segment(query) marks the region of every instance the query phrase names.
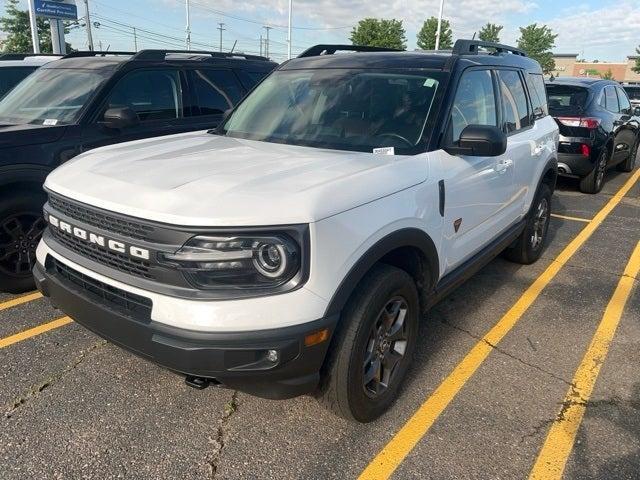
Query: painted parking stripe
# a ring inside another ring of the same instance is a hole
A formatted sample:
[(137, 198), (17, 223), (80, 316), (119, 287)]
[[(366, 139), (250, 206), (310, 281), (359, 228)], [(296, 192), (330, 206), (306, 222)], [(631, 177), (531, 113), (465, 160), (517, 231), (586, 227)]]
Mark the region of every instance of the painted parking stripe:
[(42, 298), (42, 294), (39, 292), (35, 292), (20, 296), (4, 302), (0, 303), (0, 311), (1, 311), (32, 301), (37, 299)]
[(636, 247), (609, 303), (606, 309), (601, 322), (573, 378), (573, 385), (566, 394), (562, 408), (551, 427), (530, 475), (530, 480), (544, 480), (561, 479), (568, 459), (573, 448), (578, 430), (585, 412), (601, 368), (607, 355), (635, 281), (640, 273), (640, 241)]
[(50, 322), (42, 324), (38, 326), (4, 338), (0, 338), (0, 349), (5, 348), (9, 346), (36, 336), (72, 323), (72, 319), (66, 316)]
[(360, 475), (358, 480), (380, 480), (389, 478), (401, 463), (428, 431), (438, 418), (487, 358), (493, 349), (512, 329), (523, 315), (562, 268), (585, 243), (640, 178), (640, 170), (637, 170), (607, 203), (568, 245), (561, 252), (490, 331), (481, 339), (417, 410), (414, 414), (374, 458)]
[(551, 213), (551, 217), (567, 220), (589, 223), (591, 219), (582, 218), (578, 217), (555, 214)]

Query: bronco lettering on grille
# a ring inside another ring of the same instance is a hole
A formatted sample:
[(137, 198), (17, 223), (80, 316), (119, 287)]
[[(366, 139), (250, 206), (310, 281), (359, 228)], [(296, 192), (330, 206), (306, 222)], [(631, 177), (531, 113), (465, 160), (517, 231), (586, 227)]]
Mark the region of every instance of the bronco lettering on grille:
[(49, 225), (53, 228), (84, 241), (115, 252), (129, 255), (133, 257), (145, 260), (149, 260), (150, 256), (149, 250), (133, 245), (128, 245), (122, 242), (112, 239), (106, 238), (103, 236), (72, 225), (49, 214), (47, 218)]

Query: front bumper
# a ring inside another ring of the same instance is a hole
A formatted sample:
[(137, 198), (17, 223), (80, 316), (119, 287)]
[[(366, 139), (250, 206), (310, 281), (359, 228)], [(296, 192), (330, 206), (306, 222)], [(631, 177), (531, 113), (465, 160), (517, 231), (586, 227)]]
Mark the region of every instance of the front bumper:
[[(309, 347), (304, 345), (304, 336), (326, 328), (332, 333), (337, 322), (337, 315), (298, 325), (267, 330), (217, 333), (188, 330), (154, 321), (145, 312), (148, 307), (138, 296), (132, 297), (123, 292), (67, 267), (64, 263), (49, 256), (45, 265), (37, 263), (34, 269), (34, 276), (39, 290), (59, 308), (81, 325), (122, 348), (180, 374), (210, 379), (212, 383), (246, 392), (263, 398), (278, 399), (289, 398), (312, 392), (319, 382), (319, 373), (331, 339)], [(268, 359), (268, 350), (278, 351), (278, 360), (274, 362)]]

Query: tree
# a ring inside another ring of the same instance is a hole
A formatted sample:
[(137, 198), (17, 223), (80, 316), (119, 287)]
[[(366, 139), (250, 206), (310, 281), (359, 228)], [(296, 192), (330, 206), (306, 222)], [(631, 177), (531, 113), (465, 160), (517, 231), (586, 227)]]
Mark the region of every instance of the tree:
[(403, 27), (402, 21), (394, 19), (386, 19), (366, 18), (359, 21), (357, 25), (352, 30), (350, 39), (353, 45), (373, 46), (378, 47), (393, 48), (402, 50), (406, 49), (406, 33)]
[(635, 60), (635, 64), (632, 68), (632, 70), (636, 73), (640, 73), (640, 46), (636, 48), (636, 52), (638, 55), (638, 56)]
[[(28, 53), (33, 51), (33, 46), (31, 36), (31, 32), (28, 11), (19, 9), (19, 0), (6, 0), (6, 15), (0, 18), (0, 29), (6, 34), (6, 38), (2, 43), (2, 51), (6, 53)], [(40, 46), (41, 53), (52, 53), (52, 46), (49, 20), (38, 17), (37, 22)], [(67, 51), (72, 51), (71, 45), (67, 43)], [(65, 25), (65, 33), (69, 32)]]
[[(435, 50), (436, 37), (438, 20), (436, 17), (431, 17), (425, 21), (421, 29), (417, 35), (417, 45), (420, 49), (427, 50)], [(441, 26), (440, 44), (439, 49), (451, 49), (453, 46), (453, 36), (449, 21), (444, 19), (443, 18)]]
[(557, 37), (550, 28), (545, 25), (539, 26), (535, 23), (519, 29), (521, 35), (518, 41), (518, 48), (526, 52), (527, 55), (539, 62), (545, 74), (549, 73), (555, 69), (555, 63), (551, 49), (555, 46), (555, 40)]
[(605, 72), (600, 74), (600, 77), (605, 80), (613, 80), (613, 74), (611, 69), (609, 69)]
[(499, 36), (504, 26), (490, 23), (487, 23), (479, 32), (478, 36), (482, 41), (498, 43), (501, 41)]

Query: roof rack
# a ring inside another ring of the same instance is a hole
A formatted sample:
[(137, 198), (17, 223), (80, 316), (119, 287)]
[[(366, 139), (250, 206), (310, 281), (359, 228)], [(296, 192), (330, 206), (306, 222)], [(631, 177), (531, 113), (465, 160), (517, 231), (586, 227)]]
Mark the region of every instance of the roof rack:
[(197, 51), (193, 50), (175, 50), (153, 49), (146, 50), (143, 50), (135, 54), (133, 60), (151, 60), (160, 61), (165, 60), (167, 54), (181, 54), (197, 56), (209, 56), (212, 58), (242, 58), (249, 60), (270, 61), (268, 58), (256, 55), (250, 55), (242, 53), (224, 52)]
[(479, 50), (480, 47), (488, 49), (492, 49), (496, 51), (496, 53), (504, 53), (508, 52), (517, 55), (525, 57), (527, 56), (525, 52), (517, 48), (497, 43), (481, 41), (479, 40), (468, 40), (460, 39), (455, 42), (453, 49), (453, 55), (476, 55), (480, 53)]
[(320, 44), (309, 48), (300, 54), (298, 58), (312, 57), (317, 56), (334, 54), (338, 51), (365, 52), (399, 52), (404, 50), (381, 47), (350, 45), (342, 45)]
[(19, 60), (23, 60), (30, 57), (61, 57), (61, 55), (52, 54), (28, 53), (5, 53), (0, 55), (0, 61)]
[(120, 55), (125, 56), (129, 55), (132, 56), (136, 54), (135, 52), (113, 51), (75, 51), (77, 52), (72, 52), (62, 57), (62, 58), (66, 59), (71, 58), (96, 57), (101, 56), (101, 57), (110, 56), (118, 56)]

